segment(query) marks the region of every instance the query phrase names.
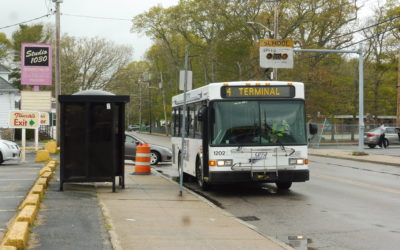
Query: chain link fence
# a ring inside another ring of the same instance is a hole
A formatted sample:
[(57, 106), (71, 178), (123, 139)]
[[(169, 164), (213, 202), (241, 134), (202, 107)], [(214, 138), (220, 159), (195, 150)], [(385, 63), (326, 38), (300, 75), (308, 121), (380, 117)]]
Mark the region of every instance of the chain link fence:
[[(329, 123), (324, 122), (324, 123), (317, 123), (318, 129), (318, 133), (314, 135), (310, 135), (309, 140), (309, 147), (313, 148), (317, 148), (321, 145), (327, 144), (348, 145), (352, 144), (357, 145), (359, 136), (359, 125), (349, 124), (341, 124)], [(364, 132), (371, 130), (380, 126), (380, 124), (375, 124), (366, 124), (365, 127)], [(393, 126), (396, 126), (392, 124), (384, 124), (388, 127)]]

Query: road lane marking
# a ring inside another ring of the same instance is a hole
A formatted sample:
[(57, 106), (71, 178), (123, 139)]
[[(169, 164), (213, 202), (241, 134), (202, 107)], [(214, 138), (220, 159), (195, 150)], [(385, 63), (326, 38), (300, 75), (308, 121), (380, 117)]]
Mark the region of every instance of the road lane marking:
[(400, 190), (393, 189), (366, 183), (352, 180), (335, 177), (323, 175), (313, 174), (313, 178), (314, 177), (335, 181), (342, 183), (348, 184), (356, 186), (384, 192), (389, 193), (400, 195)]

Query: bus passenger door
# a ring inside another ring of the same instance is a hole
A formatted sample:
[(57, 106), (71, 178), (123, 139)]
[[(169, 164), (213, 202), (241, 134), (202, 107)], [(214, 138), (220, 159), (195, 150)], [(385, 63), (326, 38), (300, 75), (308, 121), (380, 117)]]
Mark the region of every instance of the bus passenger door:
[(209, 127), (208, 121), (209, 119), (208, 114), (208, 110), (207, 106), (204, 106), (200, 108), (198, 116), (198, 122), (199, 120), (201, 124), (202, 140), (202, 144), (203, 156), (201, 160), (203, 161), (203, 176), (208, 178), (209, 174), (208, 157), (208, 147)]

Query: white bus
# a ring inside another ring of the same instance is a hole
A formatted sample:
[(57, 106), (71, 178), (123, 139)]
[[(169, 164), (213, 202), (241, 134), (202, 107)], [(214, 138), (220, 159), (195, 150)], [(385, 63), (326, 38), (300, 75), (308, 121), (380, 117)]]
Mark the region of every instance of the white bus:
[[(236, 82), (213, 83), (187, 92), (186, 97), (187, 108), (186, 123), (185, 149), (183, 173), (185, 177), (191, 176), (195, 177), (200, 187), (205, 190), (212, 184), (247, 182), (253, 181), (275, 183), (279, 189), (289, 189), (293, 182), (304, 182), (309, 180), (306, 122), (305, 118), (304, 83), (275, 81), (270, 82), (260, 81)], [(172, 138), (173, 166), (180, 168), (181, 142), (184, 95), (180, 94), (172, 98)], [(316, 133), (315, 127), (310, 126), (310, 133)]]

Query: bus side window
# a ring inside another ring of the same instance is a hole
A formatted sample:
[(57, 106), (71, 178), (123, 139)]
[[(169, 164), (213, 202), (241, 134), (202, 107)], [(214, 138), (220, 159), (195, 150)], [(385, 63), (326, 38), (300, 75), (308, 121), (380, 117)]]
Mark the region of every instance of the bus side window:
[(189, 125), (189, 130), (188, 137), (195, 138), (195, 105), (193, 104), (191, 105), (190, 106), (190, 111), (188, 115)]
[(175, 125), (176, 127), (175, 122), (175, 118), (176, 118), (175, 114), (176, 110), (175, 107), (172, 111), (171, 120), (172, 120), (171, 125), (171, 135), (174, 136), (175, 136)]
[(202, 137), (202, 121), (200, 121), (198, 117), (201, 116), (200, 112), (202, 112), (202, 107), (203, 107), (201, 103), (199, 103), (196, 105), (195, 116), (195, 122), (194, 120), (195, 125), (194, 134), (195, 132), (194, 138), (201, 139)]
[(193, 129), (192, 128), (192, 118), (191, 120), (192, 107), (193, 106), (189, 105), (187, 107), (186, 120), (186, 125), (185, 123), (186, 130), (186, 137), (190, 138), (192, 134), (193, 133), (191, 133)]
[(182, 135), (181, 134), (182, 118), (181, 112), (181, 108), (178, 108), (177, 119), (176, 134), (178, 136)]

